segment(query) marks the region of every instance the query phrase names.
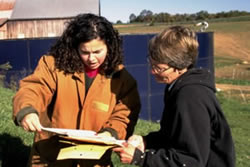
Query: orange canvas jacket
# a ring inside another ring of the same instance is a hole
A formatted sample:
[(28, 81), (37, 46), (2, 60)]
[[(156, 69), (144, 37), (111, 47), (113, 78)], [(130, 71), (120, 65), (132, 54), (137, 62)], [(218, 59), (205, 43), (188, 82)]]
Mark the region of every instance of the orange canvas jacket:
[[(137, 120), (140, 108), (140, 100), (135, 79), (129, 74), (125, 68), (121, 65), (116, 73), (112, 77), (108, 78), (100, 74), (97, 75), (87, 93), (85, 93), (85, 78), (84, 73), (65, 74), (54, 67), (54, 57), (45, 55), (39, 61), (39, 63), (33, 74), (30, 75), (20, 81), (20, 88), (13, 99), (13, 118), (16, 122), (18, 115), (22, 115), (28, 109), (33, 109), (38, 113), (41, 124), (45, 127), (92, 130), (98, 132), (104, 129), (111, 129), (116, 132), (119, 139), (124, 139), (132, 133)], [(53, 148), (57, 144), (50, 144), (57, 141), (47, 132), (35, 133), (34, 145), (32, 151), (33, 156), (37, 154), (42, 157), (48, 158), (49, 160), (53, 161), (55, 155), (50, 155), (49, 150), (56, 150), (59, 148)]]

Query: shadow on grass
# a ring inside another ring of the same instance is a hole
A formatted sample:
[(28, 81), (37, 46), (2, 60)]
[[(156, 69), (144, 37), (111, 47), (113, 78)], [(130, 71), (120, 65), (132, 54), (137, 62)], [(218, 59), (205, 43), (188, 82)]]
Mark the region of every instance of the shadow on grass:
[(14, 137), (6, 133), (2, 134), (0, 134), (0, 167), (25, 167), (27, 164), (28, 159), (30, 151), (30, 147), (24, 145), (21, 139), (17, 137)]

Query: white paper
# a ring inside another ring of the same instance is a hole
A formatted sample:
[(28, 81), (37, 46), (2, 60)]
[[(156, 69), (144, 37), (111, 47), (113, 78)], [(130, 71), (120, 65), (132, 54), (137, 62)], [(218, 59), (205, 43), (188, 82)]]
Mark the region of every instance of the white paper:
[(100, 136), (99, 137), (95, 131), (87, 130), (68, 129), (56, 128), (49, 128), (41, 127), (41, 129), (48, 132), (52, 132), (57, 134), (66, 136), (71, 139), (82, 141), (85, 141), (95, 143), (101, 143), (111, 145), (117, 145), (122, 146), (122, 143), (126, 141), (124, 140), (118, 140), (113, 137)]
[(70, 129), (54, 128), (49, 128), (41, 127), (42, 130), (49, 132), (51, 132), (59, 134), (68, 136), (73, 137), (88, 137), (95, 136), (97, 133), (95, 131), (87, 130), (82, 130)]

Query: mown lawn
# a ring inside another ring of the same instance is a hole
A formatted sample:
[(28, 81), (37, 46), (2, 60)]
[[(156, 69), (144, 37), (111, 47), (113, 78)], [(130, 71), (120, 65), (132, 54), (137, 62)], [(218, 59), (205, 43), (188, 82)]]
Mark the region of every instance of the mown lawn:
[[(27, 161), (30, 148), (33, 138), (33, 134), (24, 131), (19, 127), (15, 126), (12, 120), (12, 98), (15, 93), (11, 90), (0, 87), (0, 116), (1, 120), (0, 125), (0, 166), (5, 167), (9, 167), (13, 166), (18, 167), (23, 167)], [(235, 143), (237, 155), (237, 167), (245, 167), (250, 166), (250, 127), (250, 104), (244, 104), (234, 99), (226, 97), (223, 93), (219, 93), (218, 96), (225, 114), (232, 129), (233, 136)], [(139, 120), (136, 127), (135, 132), (136, 134), (145, 135), (149, 132), (155, 130), (159, 129), (159, 124), (143, 120)], [(114, 154), (113, 159), (115, 166), (125, 167), (130, 165), (124, 165), (119, 162), (118, 156)]]

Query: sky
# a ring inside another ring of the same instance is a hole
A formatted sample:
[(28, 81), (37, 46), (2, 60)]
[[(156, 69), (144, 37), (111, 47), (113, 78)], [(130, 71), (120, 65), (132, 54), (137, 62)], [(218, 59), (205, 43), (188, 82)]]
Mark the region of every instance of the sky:
[(152, 11), (154, 14), (164, 12), (162, 13), (177, 14), (193, 14), (203, 10), (209, 13), (227, 12), (232, 10), (245, 11), (250, 12), (250, 0), (100, 0), (101, 6), (101, 15), (105, 17), (110, 21), (115, 23), (116, 21), (120, 20), (124, 23), (129, 22), (129, 17), (132, 13), (138, 16), (142, 10), (146, 9)]

